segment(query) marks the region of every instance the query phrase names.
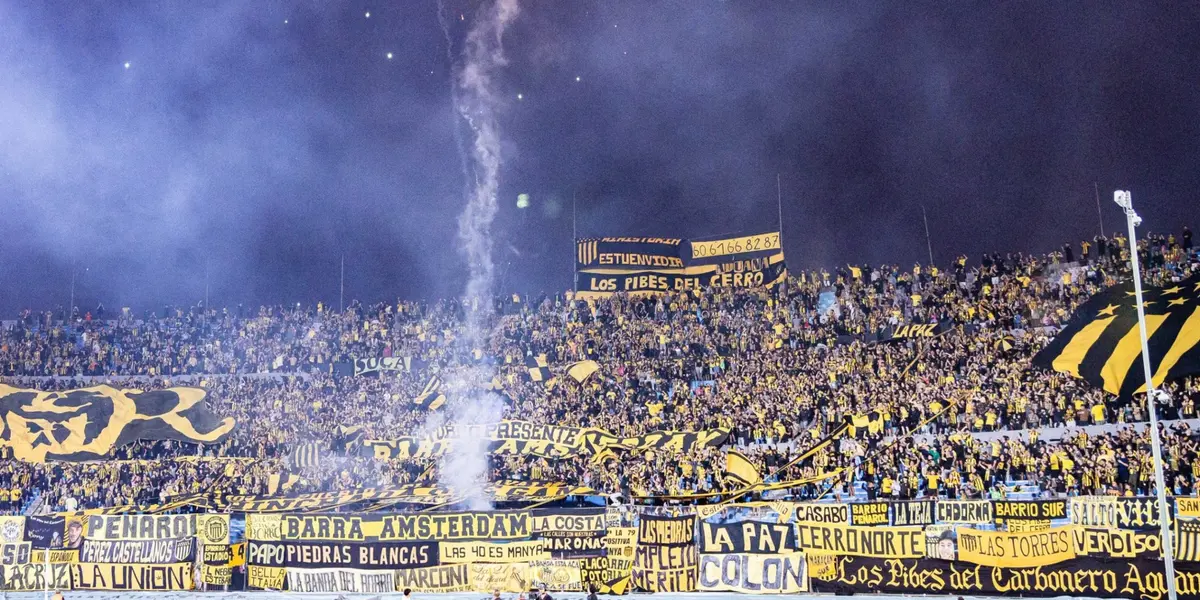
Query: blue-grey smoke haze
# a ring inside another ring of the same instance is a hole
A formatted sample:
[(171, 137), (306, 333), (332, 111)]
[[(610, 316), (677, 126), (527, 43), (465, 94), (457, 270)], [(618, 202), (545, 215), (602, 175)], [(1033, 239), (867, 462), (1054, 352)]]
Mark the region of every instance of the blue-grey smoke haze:
[[(506, 62), (494, 81), (503, 154), (494, 237), (497, 291), (558, 291), (571, 287), (573, 196), (580, 235), (708, 236), (776, 227), (776, 173), (782, 182), (784, 243), (792, 268), (886, 261), (910, 265), (926, 255), (920, 207), (925, 205), (938, 261), (990, 251), (1043, 251), (1099, 233), (1093, 182), (1098, 182), (1106, 231), (1122, 226), (1110, 192), (1129, 188), (1149, 231), (1176, 231), (1200, 217), (1200, 79), (1194, 73), (1200, 50), (1200, 5), (1191, 2), (913, 3), (815, 3), (739, 0), (529, 2), (505, 34)], [(148, 308), (198, 302), (208, 286), (213, 305), (337, 301), (343, 254), (347, 300), (460, 297), (469, 274), (458, 244), (458, 217), (467, 201), (450, 94), (452, 67), (435, 2), (217, 1), (212, 2), (106, 3), (0, 1), (0, 317), (67, 304), (74, 269), (77, 305)], [(478, 2), (445, 0), (447, 36), (462, 48)], [(516, 208), (518, 193), (530, 194), (530, 208)]]

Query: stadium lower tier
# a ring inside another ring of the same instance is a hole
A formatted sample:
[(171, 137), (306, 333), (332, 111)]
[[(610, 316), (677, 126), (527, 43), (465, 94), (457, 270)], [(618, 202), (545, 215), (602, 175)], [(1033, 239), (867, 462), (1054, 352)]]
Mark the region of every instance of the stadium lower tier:
[[(97, 591), (270, 590), (311, 593), (472, 593), (545, 591), (570, 595), (594, 590), (600, 594), (712, 592), (751, 594), (803, 593), (1117, 597), (1156, 600), (1168, 595), (1156, 500), (1143, 497), (1087, 496), (1042, 500), (907, 501), (827, 504), (778, 501), (693, 507), (608, 506), (440, 512), (120, 514), (62, 514), (0, 518), (0, 584), (7, 593), (60, 589)], [(1181, 598), (1200, 598), (1200, 500), (1172, 498), (1169, 513), (1177, 589)]]

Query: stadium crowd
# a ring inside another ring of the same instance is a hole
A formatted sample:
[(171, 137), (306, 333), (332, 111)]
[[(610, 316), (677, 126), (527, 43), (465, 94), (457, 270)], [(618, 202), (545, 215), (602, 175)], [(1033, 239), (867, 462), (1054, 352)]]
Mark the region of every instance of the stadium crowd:
[[(143, 440), (117, 449), (112, 461), (34, 463), (0, 459), (0, 511), (15, 512), (37, 493), (55, 510), (161, 502), (179, 494), (207, 491), (266, 495), (272, 474), (297, 471), (302, 479), (287, 493), (352, 489), (437, 480), (440, 468), (432, 459), (387, 460), (334, 452), (354, 426), (369, 440), (420, 434), (456, 415), (461, 401), (452, 395), (445, 407), (431, 412), (413, 404), (433, 372), (446, 381), (468, 371), (493, 371), (506, 402), (499, 417), (566, 426), (602, 428), (620, 436), (724, 427), (771, 482), (822, 479), (790, 488), (799, 497), (844, 497), (857, 481), (874, 497), (981, 497), (1005, 493), (1004, 482), (1030, 479), (1051, 493), (1147, 494), (1151, 489), (1147, 434), (1129, 426), (1090, 435), (1079, 430), (1056, 442), (1038, 439), (1039, 428), (1145, 421), (1144, 410), (1060, 373), (1031, 369), (1030, 360), (1084, 299), (1129, 276), (1126, 240), (1100, 237), (1044, 255), (990, 254), (975, 264), (960, 256), (948, 270), (926, 265), (847, 266), (830, 271), (796, 272), (778, 289), (716, 289), (651, 297), (577, 301), (568, 294), (536, 298), (505, 297), (494, 302), (486, 348), (465, 348), (465, 313), (483, 309), (451, 300), (432, 303), (352, 304), (342, 311), (296, 305), (247, 309), (171, 308), (138, 316), (127, 310), (25, 312), (0, 330), (0, 384), (37, 389), (71, 389), (100, 383), (144, 389), (201, 385), (215, 414), (236, 418), (238, 426), (224, 442), (209, 446)], [(634, 497), (717, 494), (742, 488), (724, 475), (725, 448), (703, 448), (682, 457), (662, 450), (597, 460), (586, 457), (555, 460), (519, 455), (491, 457), (492, 480), (561, 481)], [(1200, 269), (1189, 230), (1180, 235), (1153, 235), (1139, 242), (1149, 284), (1179, 281)], [(1164, 431), (1170, 486), (1183, 495), (1195, 493), (1197, 438), (1184, 423)], [(1160, 412), (1165, 419), (1194, 418), (1200, 379), (1170, 384), (1173, 401)], [(851, 419), (866, 414), (875, 423), (838, 437), (827, 449), (793, 465), (792, 458)], [(356, 377), (347, 367), (355, 358), (405, 357), (409, 368)], [(296, 445), (308, 441), (330, 448), (326, 459), (300, 470), (287, 459)], [(549, 383), (527, 378), (526, 356), (544, 354), (554, 376)], [(601, 368), (580, 384), (564, 375), (563, 366), (589, 358)], [(926, 338), (887, 337), (907, 324), (939, 325), (940, 335)], [(971, 433), (1010, 432), (991, 442)]]

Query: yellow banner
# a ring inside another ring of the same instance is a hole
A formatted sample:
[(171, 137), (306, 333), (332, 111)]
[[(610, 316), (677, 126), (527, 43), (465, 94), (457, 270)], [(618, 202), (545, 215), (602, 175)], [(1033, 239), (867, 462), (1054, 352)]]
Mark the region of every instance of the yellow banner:
[(917, 558), (925, 556), (926, 542), (924, 532), (921, 527), (863, 527), (805, 522), (796, 523), (799, 550), (806, 552), (830, 553), (845, 556), (860, 556), (882, 558)]
[(197, 514), (195, 527), (198, 545), (229, 545), (230, 530), (229, 521), (231, 517), (227, 514)]
[(1144, 558), (1156, 560), (1161, 559), (1161, 537), (1157, 531), (1138, 531), (1132, 530), (1071, 526), (1062, 528), (1071, 531), (1074, 549), (1077, 556), (1094, 556), (1102, 558)]
[(578, 592), (586, 591), (583, 586), (580, 560), (556, 559), (558, 560), (544, 560), (531, 562), (529, 570), (530, 586), (536, 588), (545, 585), (548, 591)]
[(179, 591), (193, 589), (192, 563), (160, 564), (120, 564), (98, 563), (78, 563), (71, 565), (72, 588), (76, 590), (156, 591)]
[(509, 564), (471, 564), (467, 565), (470, 575), (471, 588), (476, 592), (489, 593), (498, 590), (502, 592), (514, 593), (525, 592), (530, 588), (529, 567), (528, 563), (511, 563)]
[(247, 588), (262, 589), (281, 590), (283, 589), (286, 576), (286, 568), (280, 567), (267, 567), (250, 564), (246, 566), (247, 572)]
[(396, 570), (396, 591), (402, 591), (409, 588), (416, 593), (431, 593), (462, 592), (471, 590), (469, 565), (464, 564)]
[(741, 237), (707, 241), (691, 241), (692, 260), (723, 256), (781, 249), (781, 236), (779, 231), (761, 234)]
[(1041, 532), (1021, 533), (983, 531), (960, 527), (957, 531), (959, 560), (987, 566), (1017, 568), (1047, 566), (1076, 558), (1072, 527), (1064, 527)]
[(439, 542), (440, 561), (445, 564), (464, 563), (514, 563), (547, 560), (552, 558), (543, 541), (522, 541), (502, 543), (480, 542)]
[(303, 541), (358, 541), (459, 540), (485, 539), (490, 540), (512, 540), (529, 538), (531, 533), (529, 511), (496, 511), (490, 512), (435, 513), (379, 515), (284, 515), (281, 521), (279, 539)]
[[(49, 562), (53, 564), (62, 564), (78, 562), (79, 554), (79, 549), (54, 549), (52, 550), (34, 550), (31, 562), (36, 563), (42, 563)], [(46, 553), (49, 552), (49, 560), (47, 560)]]
[(25, 525), (25, 516), (0, 516), (0, 543), (12, 543), (24, 541)]
[(1175, 507), (1175, 515), (1183, 517), (1200, 517), (1200, 498), (1188, 497), (1174, 497)]
[(725, 591), (761, 594), (790, 594), (808, 592), (809, 588), (805, 555), (799, 552), (775, 555), (747, 554), (719, 554), (701, 555), (700, 560), (698, 586), (699, 591)]

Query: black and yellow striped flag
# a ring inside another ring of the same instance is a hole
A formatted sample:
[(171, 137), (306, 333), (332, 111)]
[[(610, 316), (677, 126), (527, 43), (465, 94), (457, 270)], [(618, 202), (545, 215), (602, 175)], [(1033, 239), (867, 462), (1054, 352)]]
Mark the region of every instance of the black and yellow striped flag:
[[(1132, 282), (1109, 288), (1095, 295), (1076, 310), (1067, 326), (1032, 360), (1035, 366), (1070, 374), (1116, 395), (1126, 397), (1146, 391), (1135, 296)], [(1162, 287), (1145, 287), (1143, 293), (1150, 361), (1155, 386), (1200, 371), (1200, 277), (1195, 276), (1185, 281)]]
[(317, 442), (304, 442), (296, 445), (293, 449), (290, 456), (290, 461), (293, 468), (304, 468), (317, 466), (319, 464), (322, 452), (322, 445)]
[(421, 393), (412, 400), (416, 406), (428, 411), (432, 411), (437, 409), (444, 405), (446, 399), (445, 395), (441, 392), (442, 380), (435, 375), (430, 377)]
[(600, 365), (595, 360), (583, 360), (568, 365), (566, 371), (569, 376), (578, 383), (582, 384), (592, 375), (600, 369)]
[(526, 354), (525, 359), (525, 364), (528, 370), (528, 376), (531, 381), (540, 382), (548, 382), (550, 379), (550, 371), (547, 356), (545, 353), (535, 355), (531, 354)]
[(1185, 561), (1195, 561), (1200, 560), (1200, 520), (1177, 518), (1173, 524), (1173, 532), (1175, 541), (1174, 552), (1174, 560)]
[(762, 477), (756, 466), (743, 454), (739, 451), (730, 449), (727, 452), (725, 469), (727, 477), (739, 483), (740, 485), (747, 486), (758, 484), (762, 481)]
[(268, 476), (268, 495), (274, 496), (280, 491), (288, 491), (300, 481), (300, 477), (294, 473), (289, 472), (275, 473)]

